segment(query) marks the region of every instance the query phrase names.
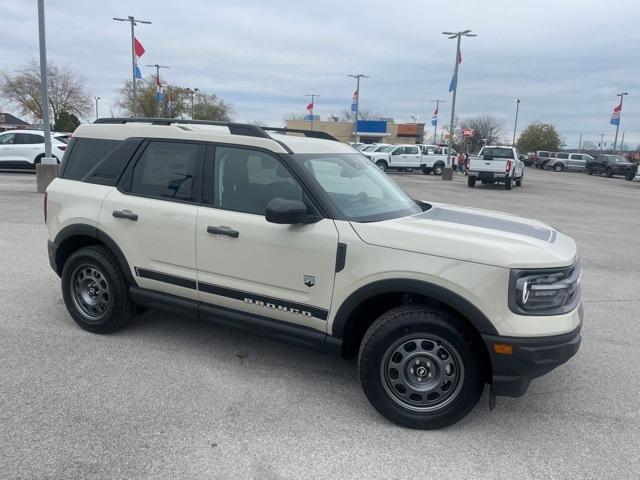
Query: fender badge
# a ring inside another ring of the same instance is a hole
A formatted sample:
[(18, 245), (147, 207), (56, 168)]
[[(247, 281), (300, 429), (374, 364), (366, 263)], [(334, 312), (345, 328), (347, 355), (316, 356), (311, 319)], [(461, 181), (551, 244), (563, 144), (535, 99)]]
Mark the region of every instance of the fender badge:
[(312, 275), (303, 275), (303, 282), (306, 286), (310, 288), (314, 286), (316, 281), (316, 277)]

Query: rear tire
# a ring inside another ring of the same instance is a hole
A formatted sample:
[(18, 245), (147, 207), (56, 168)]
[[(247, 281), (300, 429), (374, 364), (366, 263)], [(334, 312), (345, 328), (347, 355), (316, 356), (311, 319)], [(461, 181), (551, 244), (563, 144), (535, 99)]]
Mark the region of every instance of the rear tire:
[(376, 163), (376, 165), (379, 169), (383, 171), (387, 171), (388, 167), (388, 163), (383, 160), (378, 160)]
[(516, 180), (515, 185), (519, 187), (522, 186), (523, 179), (523, 175), (522, 173), (521, 177), (520, 177)]
[(554, 165), (554, 171), (557, 172), (562, 172), (564, 170), (564, 166), (561, 164), (558, 164)]
[(613, 176), (613, 172), (611, 168), (607, 167), (606, 171), (605, 169), (605, 174), (607, 178), (611, 178)]
[(592, 167), (588, 167), (587, 166), (586, 171), (588, 175), (593, 175), (594, 171), (593, 173), (593, 169)]
[(444, 168), (444, 164), (440, 163), (438, 163), (434, 165), (433, 170), (433, 174), (438, 176), (442, 175)]
[(505, 190), (511, 190), (512, 188), (512, 179), (511, 177), (507, 177), (506, 179), (505, 177)]
[(476, 405), (484, 389), (486, 364), (484, 350), (477, 334), (471, 330), (456, 316), (431, 306), (421, 305), (408, 305), (395, 308), (385, 313), (374, 322), (365, 335), (359, 351), (359, 377), (366, 396), (375, 409), (387, 419), (401, 426), (416, 429), (437, 429), (453, 424), (465, 417)]
[(422, 167), (421, 169), (423, 174), (427, 175), (431, 173), (432, 171), (432, 169), (427, 167)]
[(104, 246), (88, 246), (75, 251), (65, 263), (61, 276), (62, 292), (65, 304), (70, 314), (76, 323), (84, 329), (96, 333), (108, 333), (123, 328), (135, 315), (133, 304), (130, 300), (127, 281), (114, 254)]
[(476, 183), (476, 177), (474, 176), (468, 176), (468, 187), (470, 188), (474, 188)]

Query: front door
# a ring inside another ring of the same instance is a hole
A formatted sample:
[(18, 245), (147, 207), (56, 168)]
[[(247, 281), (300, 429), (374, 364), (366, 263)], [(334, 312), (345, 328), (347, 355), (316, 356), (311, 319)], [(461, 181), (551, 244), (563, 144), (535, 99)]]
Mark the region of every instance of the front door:
[[(16, 133), (14, 141), (14, 154), (18, 162), (34, 164), (37, 157), (45, 152), (44, 137), (40, 135), (31, 133)], [(52, 155), (56, 154), (52, 151)]]
[(268, 223), (265, 218), (265, 209), (270, 200), (276, 197), (301, 200), (313, 208), (297, 180), (281, 159), (265, 152), (242, 147), (215, 146), (215, 152), (208, 156), (205, 170), (203, 206), (198, 211), (196, 237), (199, 299), (204, 303), (325, 331), (333, 290), (338, 240), (338, 232), (332, 219), (324, 219), (310, 224), (288, 225)]
[(142, 152), (127, 170), (118, 188), (114, 188), (103, 200), (98, 227), (113, 239), (123, 252), (137, 282), (140, 287), (193, 299), (197, 299), (196, 281), (197, 277), (196, 267), (195, 232), (205, 146), (197, 143), (174, 141), (154, 140), (144, 144)]
[(0, 165), (9, 166), (9, 164), (17, 161), (14, 151), (14, 144), (16, 133), (4, 133), (0, 135)]

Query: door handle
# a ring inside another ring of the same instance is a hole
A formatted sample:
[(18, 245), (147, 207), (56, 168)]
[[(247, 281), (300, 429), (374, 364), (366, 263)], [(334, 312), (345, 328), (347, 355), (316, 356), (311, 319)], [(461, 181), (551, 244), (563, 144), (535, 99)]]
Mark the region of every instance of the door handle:
[(138, 215), (128, 210), (124, 210), (120, 211), (116, 210), (112, 212), (113, 217), (118, 218), (126, 219), (134, 221), (138, 221)]
[(239, 232), (228, 227), (218, 227), (208, 226), (207, 228), (207, 232), (211, 234), (228, 236), (234, 238), (238, 238), (239, 236)]

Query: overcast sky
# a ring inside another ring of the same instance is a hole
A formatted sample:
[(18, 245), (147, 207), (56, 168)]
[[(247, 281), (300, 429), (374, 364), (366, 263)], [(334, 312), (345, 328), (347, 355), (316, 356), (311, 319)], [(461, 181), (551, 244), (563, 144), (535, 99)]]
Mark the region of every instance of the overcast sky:
[[(616, 128), (608, 123), (619, 91), (629, 91), (624, 103), (621, 130), (626, 132), (625, 140), (635, 147), (640, 141), (640, 8), (637, 1), (548, 0), (384, 1), (325, 0), (316, 2), (280, 0), (207, 1), (203, 0), (145, 1), (46, 0), (48, 59), (58, 63), (67, 63), (84, 77), (91, 94), (101, 97), (101, 115), (110, 115), (110, 106), (122, 81), (130, 76), (130, 45), (128, 24), (112, 21), (112, 17), (134, 16), (154, 22), (137, 28), (137, 35), (147, 51), (140, 63), (144, 76), (153, 72), (143, 64), (161, 63), (172, 67), (162, 73), (167, 81), (217, 94), (234, 106), (234, 120), (281, 124), (288, 113), (305, 113), (306, 93), (320, 93), (315, 112), (324, 118), (349, 107), (355, 83), (346, 74), (363, 73), (372, 76), (361, 84), (360, 107), (399, 121), (408, 120), (415, 114), (428, 123), (433, 109), (430, 99), (448, 99), (441, 109), (441, 122), (451, 113), (449, 87), (455, 52), (455, 41), (442, 36), (441, 31), (472, 29), (479, 37), (463, 40), (456, 115), (461, 118), (491, 113), (504, 121), (506, 139), (512, 134), (516, 97), (521, 99), (519, 130), (535, 119), (555, 124), (569, 147), (576, 146), (581, 131), (585, 140), (597, 142), (603, 132), (612, 143)], [(10, 71), (38, 55), (36, 0), (0, 0), (0, 70)]]

